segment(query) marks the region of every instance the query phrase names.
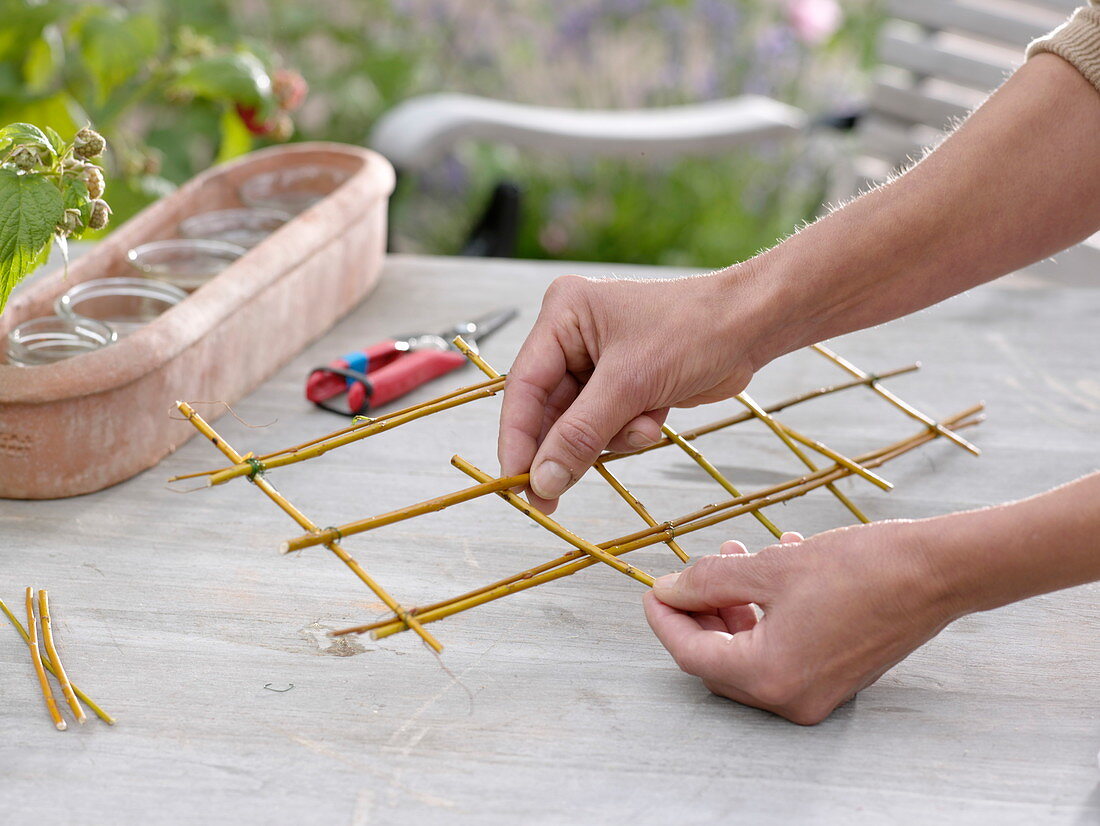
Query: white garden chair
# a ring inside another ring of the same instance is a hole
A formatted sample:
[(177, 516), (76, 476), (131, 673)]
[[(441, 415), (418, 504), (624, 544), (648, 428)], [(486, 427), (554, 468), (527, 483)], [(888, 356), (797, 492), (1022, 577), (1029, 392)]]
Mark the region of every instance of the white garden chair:
[[(912, 161), (996, 87), (1022, 62), (1025, 47), (1031, 40), (1057, 26), (1082, 0), (888, 0), (890, 19), (883, 29), (878, 48), (880, 62), (865, 108), (856, 125), (857, 149), (851, 167), (837, 171), (832, 191), (838, 198), (883, 180)], [(584, 156), (605, 155), (644, 159), (691, 154), (716, 154), (757, 142), (792, 138), (805, 132), (814, 122), (807, 113), (778, 101), (752, 95), (694, 105), (631, 111), (583, 111), (523, 105), (465, 95), (437, 94), (413, 98), (394, 107), (377, 122), (368, 143), (390, 159), (400, 171), (414, 172), (434, 165), (454, 144), (469, 140), (491, 141), (553, 153)], [(1070, 282), (1091, 278), (1100, 270), (1100, 234), (1059, 256), (1056, 272)]]

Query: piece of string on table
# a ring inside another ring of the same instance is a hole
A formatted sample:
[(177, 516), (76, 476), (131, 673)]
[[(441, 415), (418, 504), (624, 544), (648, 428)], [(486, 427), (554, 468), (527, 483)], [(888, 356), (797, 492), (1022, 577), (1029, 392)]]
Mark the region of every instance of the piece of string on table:
[[(192, 406), (211, 405), (221, 405), (239, 422), (243, 425), (251, 429), (262, 429), (270, 427), (277, 423), (280, 419), (276, 418), (270, 422), (265, 424), (253, 424), (248, 422), (238, 415), (231, 405), (227, 402), (223, 400), (212, 400), (208, 401), (189, 401), (188, 404)], [(170, 409), (169, 414), (169, 418), (179, 421), (187, 421), (187, 417), (172, 415), (176, 409), (174, 404)]]

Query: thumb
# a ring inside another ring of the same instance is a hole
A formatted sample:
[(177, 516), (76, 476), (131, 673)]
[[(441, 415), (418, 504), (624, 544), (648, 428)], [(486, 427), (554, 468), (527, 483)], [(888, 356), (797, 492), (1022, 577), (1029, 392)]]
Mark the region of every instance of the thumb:
[(549, 500), (556, 499), (577, 481), (592, 465), (616, 435), (628, 424), (646, 410), (622, 384), (617, 378), (623, 372), (605, 361), (600, 362), (589, 380), (572, 403), (547, 432), (532, 464), (530, 486), (538, 497)]
[(763, 569), (765, 562), (747, 554), (726, 554), (703, 557), (681, 572), (659, 577), (654, 586), (654, 595), (663, 603), (684, 611), (698, 612), (754, 603), (764, 605), (768, 602), (769, 589)]

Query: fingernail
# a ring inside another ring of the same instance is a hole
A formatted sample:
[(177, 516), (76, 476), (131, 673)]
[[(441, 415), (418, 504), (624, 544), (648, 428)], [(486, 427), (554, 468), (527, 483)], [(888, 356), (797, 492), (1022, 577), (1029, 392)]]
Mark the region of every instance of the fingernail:
[(532, 474), (531, 481), (531, 486), (536, 495), (544, 499), (554, 499), (559, 497), (565, 490), (572, 480), (571, 474), (564, 466), (552, 460), (547, 460), (538, 466)]
[(673, 588), (680, 575), (678, 572), (660, 576), (662, 577), (657, 578), (654, 584), (654, 590), (669, 590)]
[(640, 430), (631, 430), (626, 435), (626, 441), (631, 448), (640, 449), (649, 446), (655, 442)]

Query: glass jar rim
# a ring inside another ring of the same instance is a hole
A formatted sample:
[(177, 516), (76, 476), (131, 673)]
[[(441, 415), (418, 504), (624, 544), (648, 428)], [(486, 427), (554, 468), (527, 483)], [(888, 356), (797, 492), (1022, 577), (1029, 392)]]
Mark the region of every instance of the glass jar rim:
[(142, 277), (110, 277), (85, 281), (73, 286), (55, 302), (55, 311), (59, 317), (90, 318), (75, 311), (73, 307), (83, 301), (110, 296), (130, 296), (155, 299), (173, 306), (186, 298), (187, 293), (175, 285), (154, 279)]
[(71, 340), (75, 336), (93, 345), (89, 350), (99, 350), (117, 341), (117, 332), (107, 324), (91, 318), (70, 318), (54, 315), (34, 318), (18, 324), (8, 333), (7, 354), (9, 363), (25, 366), (40, 366), (65, 359), (34, 359), (34, 353), (54, 338), (59, 345)]
[(240, 207), (212, 210), (196, 213), (189, 216), (181, 221), (178, 226), (179, 232), (188, 239), (202, 239), (192, 233), (203, 231), (199, 228), (212, 221), (241, 219), (240, 223), (245, 223), (245, 219), (251, 219), (259, 221), (279, 222), (278, 227), (292, 220), (293, 216), (285, 211), (266, 207), (257, 207), (246, 206)]
[(224, 241), (208, 239), (176, 238), (143, 243), (129, 249), (126, 254), (127, 259), (136, 266), (141, 267), (140, 260), (146, 254), (168, 251), (183, 251), (190, 250), (203, 252), (233, 259), (239, 258), (249, 251), (243, 247)]

